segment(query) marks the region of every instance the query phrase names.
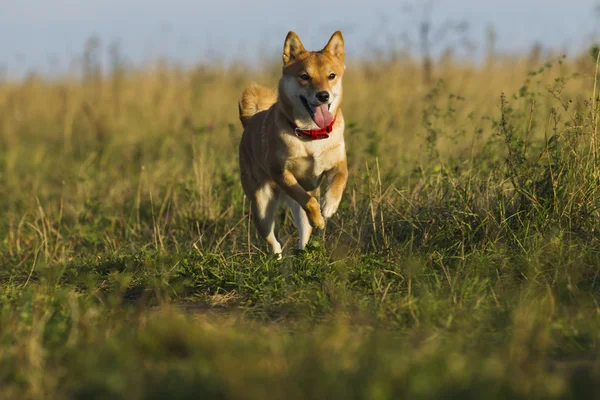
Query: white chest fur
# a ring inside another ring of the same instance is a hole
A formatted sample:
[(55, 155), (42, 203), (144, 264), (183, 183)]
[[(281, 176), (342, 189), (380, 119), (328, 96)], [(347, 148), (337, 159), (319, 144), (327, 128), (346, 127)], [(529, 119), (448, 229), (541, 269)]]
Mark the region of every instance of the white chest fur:
[(327, 139), (312, 141), (298, 141), (293, 148), (293, 153), (287, 158), (286, 169), (293, 174), (304, 189), (310, 191), (316, 189), (319, 185), (325, 173), (334, 168), (337, 163), (345, 157), (345, 147), (341, 132), (336, 132), (338, 137), (331, 137)]

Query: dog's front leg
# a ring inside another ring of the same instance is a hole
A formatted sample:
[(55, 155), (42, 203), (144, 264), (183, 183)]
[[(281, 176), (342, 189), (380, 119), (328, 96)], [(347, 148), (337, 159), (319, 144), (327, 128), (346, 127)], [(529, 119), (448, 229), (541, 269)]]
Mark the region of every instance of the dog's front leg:
[(326, 176), (328, 181), (328, 186), (322, 201), (322, 206), (321, 211), (324, 218), (331, 218), (338, 208), (346, 185), (348, 176), (346, 159), (343, 159), (332, 169), (326, 172)]
[(292, 173), (286, 170), (281, 171), (271, 171), (273, 178), (286, 194), (299, 204), (307, 214), (310, 224), (313, 228), (322, 229), (324, 228), (324, 220), (320, 210), (318, 201), (307, 192), (298, 182)]

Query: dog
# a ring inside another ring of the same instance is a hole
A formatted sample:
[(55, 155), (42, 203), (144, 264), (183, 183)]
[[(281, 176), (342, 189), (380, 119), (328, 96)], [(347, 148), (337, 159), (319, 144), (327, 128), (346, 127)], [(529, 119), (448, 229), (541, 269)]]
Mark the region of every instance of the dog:
[[(243, 92), (239, 105), (239, 118), (244, 128), (239, 148), (239, 162), (242, 187), (251, 204), (251, 213), (258, 232), (267, 242), (270, 252), (281, 258), (281, 246), (274, 234), (275, 213), (284, 199), (291, 209), (294, 221), (299, 233), (299, 249), (303, 251), (309, 240), (313, 228), (324, 229), (326, 219), (331, 218), (338, 209), (348, 177), (344, 135), (344, 120), (341, 108), (342, 96), (342, 79), (345, 72), (343, 35), (339, 30), (334, 33), (321, 51), (307, 51), (296, 33), (290, 30), (284, 42), (282, 74), (278, 86), (277, 94), (265, 87), (253, 83)], [(320, 185), (323, 179), (327, 178), (327, 188), (320, 205), (312, 194)]]

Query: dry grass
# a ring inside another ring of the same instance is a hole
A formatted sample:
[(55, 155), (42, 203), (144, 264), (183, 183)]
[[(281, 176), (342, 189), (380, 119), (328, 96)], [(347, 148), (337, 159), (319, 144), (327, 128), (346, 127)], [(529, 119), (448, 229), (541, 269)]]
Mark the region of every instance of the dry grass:
[(253, 71), (238, 67), (203, 66), (187, 71), (160, 63), (137, 72), (118, 66), (104, 74), (91, 62), (82, 77), (48, 81), (36, 76), (0, 85), (0, 397), (5, 398), (350, 398), (590, 398), (598, 392), (600, 248), (598, 230), (600, 202), (596, 154), (599, 115), (597, 64), (587, 56), (573, 61), (556, 57), (541, 65), (528, 59), (499, 59), (481, 68), (447, 59), (434, 66), (434, 83), (426, 86), (418, 63), (402, 59), (350, 62), (344, 80), (350, 179), (339, 213), (303, 255), (292, 252), (296, 234), (288, 215), (282, 212), (279, 236), (287, 245), (282, 263), (266, 255), (248, 223), (247, 206), (238, 180), (237, 149), (241, 133), (236, 103), (244, 87), (252, 80), (275, 87), (278, 65)]

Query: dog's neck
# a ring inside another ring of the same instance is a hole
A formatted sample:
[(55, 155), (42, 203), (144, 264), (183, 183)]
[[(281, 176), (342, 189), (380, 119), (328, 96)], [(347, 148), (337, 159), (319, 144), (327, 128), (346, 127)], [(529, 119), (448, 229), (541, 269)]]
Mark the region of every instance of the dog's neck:
[(333, 120), (331, 122), (328, 126), (321, 128), (306, 128), (298, 125), (293, 117), (292, 107), (285, 102), (279, 101), (276, 111), (284, 122), (285, 121), (290, 128), (297, 137), (304, 139), (314, 140), (327, 139), (332, 131), (336, 123), (339, 107), (335, 111)]

